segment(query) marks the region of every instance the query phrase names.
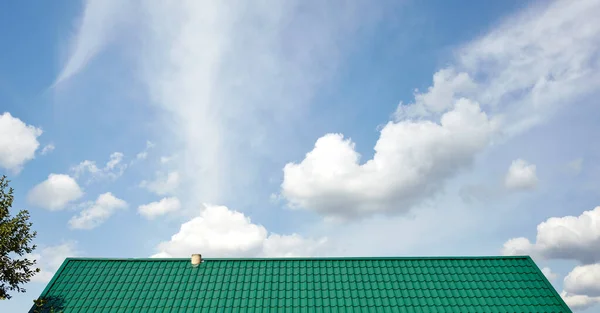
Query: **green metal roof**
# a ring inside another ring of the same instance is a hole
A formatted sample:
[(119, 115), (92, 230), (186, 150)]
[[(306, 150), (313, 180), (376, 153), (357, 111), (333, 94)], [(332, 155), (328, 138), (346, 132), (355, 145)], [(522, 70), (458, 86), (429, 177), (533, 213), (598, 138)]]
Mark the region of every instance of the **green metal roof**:
[(197, 267), (192, 267), (189, 259), (109, 259), (67, 258), (40, 296), (49, 299), (49, 304), (67, 313), (84, 312), (257, 312), (400, 312), (405, 313), (492, 312), (571, 312), (530, 257), (509, 257), (337, 258), (226, 259), (206, 259)]

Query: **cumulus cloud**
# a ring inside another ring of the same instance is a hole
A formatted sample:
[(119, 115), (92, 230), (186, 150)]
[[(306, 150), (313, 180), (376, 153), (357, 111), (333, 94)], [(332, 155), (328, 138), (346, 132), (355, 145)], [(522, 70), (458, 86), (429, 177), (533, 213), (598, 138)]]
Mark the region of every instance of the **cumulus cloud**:
[(82, 197), (83, 195), (83, 191), (75, 180), (68, 175), (62, 174), (50, 174), (46, 180), (33, 187), (28, 193), (27, 198), (28, 202), (33, 205), (50, 210), (59, 210), (65, 208), (66, 205)]
[(439, 123), (428, 121), (412, 121), (390, 122), (381, 131), (380, 137), (375, 146), (375, 153), (373, 158), (361, 164), (353, 142), (339, 134), (329, 134), (318, 139), (313, 150), (299, 163), (288, 163), (284, 169), (284, 179), (282, 185), (282, 195), (287, 198), (292, 207), (308, 208), (328, 216), (343, 218), (383, 212), (393, 213), (406, 212), (414, 204), (432, 195), (440, 189), (443, 182), (471, 164), (476, 154), (488, 145), (496, 129), (496, 125), (480, 108), (478, 104), (465, 99), (459, 99), (454, 105), (453, 110), (442, 115)]
[(532, 243), (527, 238), (521, 237), (508, 240), (504, 245), (502, 250), (503, 254), (508, 255), (528, 254), (548, 259), (555, 259), (576, 260), (584, 264), (589, 264), (600, 262), (600, 227), (600, 206), (592, 210), (584, 212), (579, 216), (552, 217), (537, 226), (537, 232), (536, 241)]
[(144, 180), (140, 183), (140, 187), (144, 188), (158, 195), (164, 195), (171, 194), (176, 191), (179, 186), (180, 182), (180, 176), (178, 172), (174, 171), (165, 175), (164, 173), (157, 173), (156, 179), (152, 181), (148, 181)]
[(149, 219), (153, 219), (159, 216), (167, 214), (172, 212), (177, 211), (181, 208), (181, 204), (178, 198), (172, 197), (167, 197), (158, 201), (149, 203), (138, 207), (138, 212), (145, 217)]
[(536, 174), (536, 164), (530, 164), (526, 161), (521, 159), (517, 159), (512, 162), (509, 168), (505, 178), (505, 187), (511, 190), (528, 190), (535, 189), (537, 185), (538, 181)]
[(466, 96), (475, 91), (476, 84), (468, 74), (463, 72), (457, 73), (455, 69), (451, 68), (447, 68), (436, 72), (433, 76), (433, 86), (429, 87), (426, 93), (414, 92), (415, 102), (409, 106), (399, 105), (397, 110), (394, 115), (396, 120), (400, 121), (409, 118), (421, 117), (433, 114), (439, 114), (451, 109), (455, 101), (462, 97)]
[(112, 193), (109, 192), (102, 194), (93, 202), (84, 203), (84, 209), (77, 215), (72, 217), (69, 221), (70, 227), (74, 229), (84, 229), (89, 230), (97, 227), (103, 223), (118, 210), (124, 209), (128, 206), (126, 202), (116, 197)]
[(532, 253), (533, 247), (532, 243), (528, 239), (523, 237), (513, 238), (504, 243), (502, 250), (502, 254), (505, 255), (515, 256), (518, 255), (528, 255)]
[(26, 124), (18, 118), (14, 117), (8, 112), (4, 112), (0, 117), (0, 167), (16, 172), (19, 172), (24, 164), (28, 161), (32, 160), (35, 156), (35, 152), (40, 145), (37, 139), (42, 133), (42, 129)]
[[(553, 217), (541, 223), (537, 227), (536, 241), (532, 243), (529, 239), (522, 237), (510, 239), (504, 245), (501, 252), (505, 255), (530, 255), (537, 258), (552, 259), (574, 260), (584, 264), (575, 267), (563, 280), (563, 291), (561, 295), (569, 307), (574, 310), (584, 310), (600, 303), (600, 263), (600, 252), (598, 248), (600, 244), (600, 206), (592, 210), (583, 212), (580, 216)], [(541, 270), (551, 281), (557, 277), (549, 268), (545, 268)]]
[(47, 246), (42, 248), (38, 248), (37, 252), (27, 255), (27, 258), (36, 260), (36, 265), (41, 271), (31, 278), (31, 282), (45, 283), (49, 282), (57, 270), (67, 257), (76, 257), (78, 253), (75, 242), (67, 242), (54, 246)]
[(272, 257), (281, 256), (310, 256), (316, 253), (326, 243), (326, 239), (308, 239), (296, 234), (288, 235), (281, 235), (268, 232), (264, 226), (252, 223), (251, 219), (240, 212), (231, 210), (224, 206), (215, 206), (207, 205), (198, 216), (182, 224), (180, 230), (167, 241), (160, 243), (157, 248), (158, 252), (153, 257), (187, 257), (193, 253), (201, 253), (205, 256), (212, 257), (268, 256)]
[(85, 160), (79, 163), (78, 165), (71, 167), (71, 171), (76, 178), (79, 178), (86, 174), (89, 174), (91, 182), (95, 179), (104, 178), (115, 179), (121, 176), (124, 172), (128, 165), (123, 163), (124, 154), (120, 152), (115, 152), (110, 155), (108, 160), (104, 167), (98, 167), (95, 161)]
[(577, 311), (582, 311), (592, 307), (600, 302), (600, 297), (592, 297), (585, 295), (576, 295), (570, 294), (564, 291), (561, 294), (561, 296), (565, 302), (572, 310)]
[(593, 297), (600, 297), (600, 264), (588, 264), (590, 265), (577, 266), (564, 278), (564, 289), (567, 293), (572, 294), (585, 295)]

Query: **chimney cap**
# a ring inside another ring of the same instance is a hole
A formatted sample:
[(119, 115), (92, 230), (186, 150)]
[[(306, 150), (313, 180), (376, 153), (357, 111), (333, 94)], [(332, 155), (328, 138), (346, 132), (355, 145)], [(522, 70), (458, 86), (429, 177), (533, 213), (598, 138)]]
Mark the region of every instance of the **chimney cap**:
[(191, 262), (192, 266), (196, 267), (197, 266), (202, 262), (201, 254), (192, 254), (191, 258)]

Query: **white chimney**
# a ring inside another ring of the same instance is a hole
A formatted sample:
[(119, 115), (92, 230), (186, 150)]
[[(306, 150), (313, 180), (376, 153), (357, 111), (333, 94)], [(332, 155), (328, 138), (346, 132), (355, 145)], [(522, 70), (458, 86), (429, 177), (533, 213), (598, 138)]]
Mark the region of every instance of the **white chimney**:
[(192, 266), (195, 267), (199, 266), (202, 261), (201, 258), (201, 254), (192, 254), (191, 261)]

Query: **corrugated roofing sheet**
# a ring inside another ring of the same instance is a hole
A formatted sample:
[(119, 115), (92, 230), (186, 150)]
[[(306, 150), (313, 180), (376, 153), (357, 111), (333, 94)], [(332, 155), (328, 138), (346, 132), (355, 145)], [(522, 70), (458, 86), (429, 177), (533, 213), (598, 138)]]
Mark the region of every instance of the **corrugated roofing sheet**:
[(527, 257), (457, 257), (451, 258), (317, 258), (295, 259), (208, 259), (196, 268), (192, 267), (189, 259), (67, 259), (41, 296), (50, 299), (50, 304), (66, 313), (93, 312), (262, 312), (396, 312), (401, 313), (492, 312), (571, 312), (531, 259)]

